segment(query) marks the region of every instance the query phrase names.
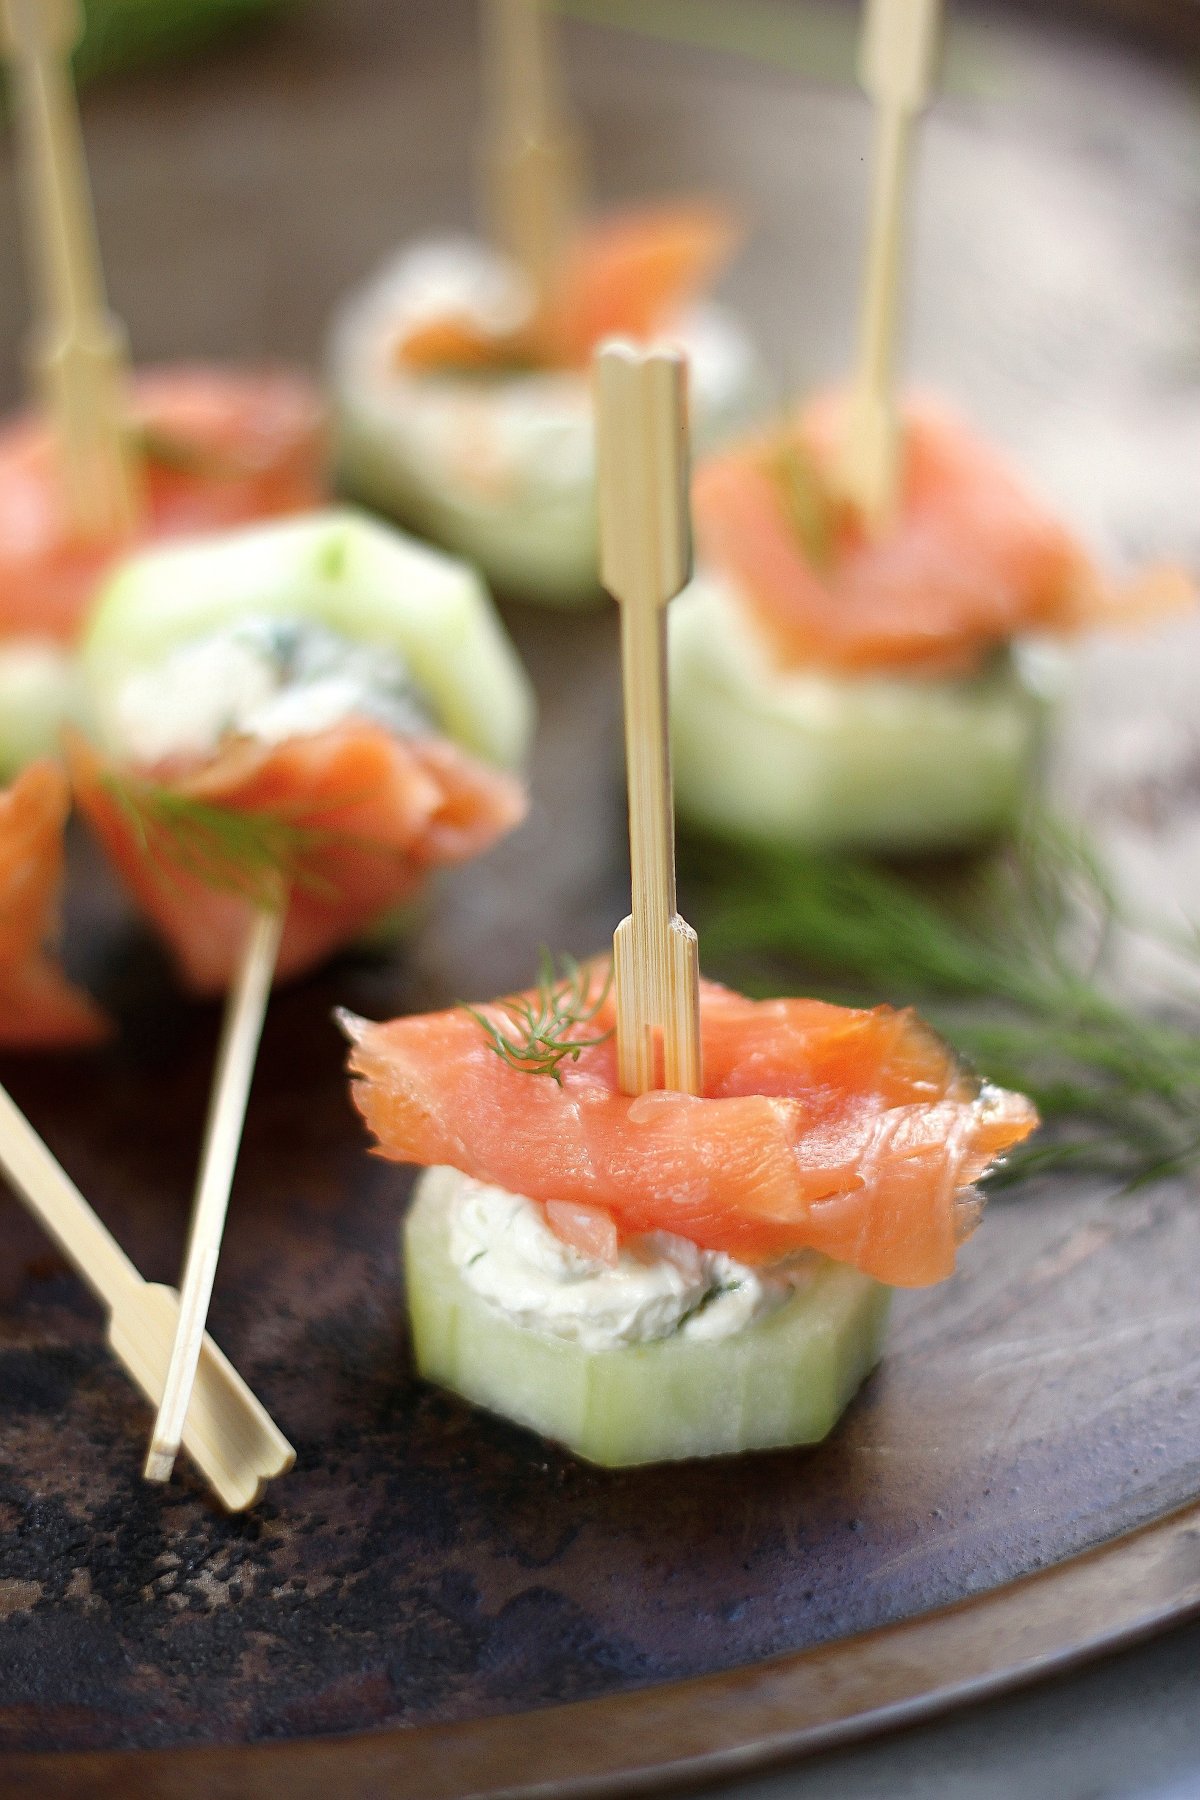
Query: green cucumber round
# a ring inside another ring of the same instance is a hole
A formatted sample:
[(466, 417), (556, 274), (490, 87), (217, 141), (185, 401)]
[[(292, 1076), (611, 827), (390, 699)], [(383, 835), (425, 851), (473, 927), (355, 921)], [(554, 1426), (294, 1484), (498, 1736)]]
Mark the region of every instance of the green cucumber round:
[(151, 667), (175, 647), (249, 615), (308, 619), (360, 642), (374, 643), (400, 654), (447, 735), (485, 760), (507, 767), (521, 767), (529, 749), (534, 719), (533, 691), (479, 576), (471, 567), (350, 509), (329, 510), (144, 551), (125, 562), (106, 580), (86, 628), (80, 652), (92, 718), (103, 742), (119, 744), (115, 707), (120, 686), (131, 674)]
[(725, 1339), (703, 1340), (679, 1335), (597, 1351), (520, 1326), (501, 1314), (463, 1280), (449, 1254), (449, 1205), (460, 1177), (454, 1169), (435, 1168), (421, 1174), (402, 1233), (409, 1311), (417, 1368), (427, 1379), (562, 1444), (587, 1461), (613, 1467), (814, 1443), (825, 1437), (879, 1358), (892, 1290), (846, 1266), (826, 1261), (810, 1285), (764, 1318)]
[(0, 641), (0, 780), (9, 781), (32, 760), (57, 753), (63, 726), (78, 714), (78, 673), (73, 657), (60, 645), (48, 640), (18, 638)]
[(1011, 824), (1032, 778), (1046, 702), (1012, 654), (1001, 655), (981, 675), (957, 680), (878, 675), (848, 676), (778, 669), (732, 593), (714, 577), (702, 576), (671, 606), (669, 617), (671, 721), (676, 803), (680, 818), (717, 835), (781, 846), (911, 852), (954, 848), (983, 839)]

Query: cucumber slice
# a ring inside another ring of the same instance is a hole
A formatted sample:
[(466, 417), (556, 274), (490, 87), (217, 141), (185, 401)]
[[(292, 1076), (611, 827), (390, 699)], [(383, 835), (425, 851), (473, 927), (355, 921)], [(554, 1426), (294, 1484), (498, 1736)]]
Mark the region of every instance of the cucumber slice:
[(309, 618), (347, 636), (399, 652), (449, 737), (493, 763), (516, 768), (525, 760), (532, 733), (535, 706), (530, 685), (479, 576), (470, 567), (350, 509), (335, 509), (149, 550), (122, 564), (104, 585), (84, 635), (80, 657), (100, 738), (117, 748), (115, 695), (128, 675), (152, 666), (174, 647), (251, 614)]
[(78, 676), (73, 658), (57, 643), (39, 639), (12, 639), (0, 643), (0, 780), (7, 781), (36, 758), (57, 753), (62, 728), (78, 711)]
[(849, 677), (777, 669), (732, 592), (715, 577), (703, 575), (673, 604), (669, 614), (671, 715), (676, 802), (680, 817), (722, 836), (800, 847), (923, 851), (962, 846), (1003, 828), (1014, 817), (1033, 773), (1047, 699), (1010, 654), (970, 680), (939, 680), (869, 675)]
[(565, 1445), (585, 1460), (612, 1467), (811, 1443), (824, 1439), (879, 1357), (892, 1290), (846, 1266), (827, 1262), (809, 1287), (761, 1320), (722, 1340), (692, 1339), (678, 1336), (592, 1352), (566, 1339), (540, 1335), (505, 1318), (462, 1280), (449, 1255), (449, 1204), (461, 1176), (452, 1168), (427, 1169), (418, 1180), (402, 1234), (411, 1326), (418, 1371), (426, 1378)]
[[(338, 479), (342, 491), (476, 562), (500, 593), (565, 608), (593, 604), (602, 598), (598, 583), (591, 388), (586, 374), (535, 371), (499, 377), (409, 375), (397, 370), (390, 348), (398, 309), (411, 289), (413, 261), (428, 245), (403, 253), (343, 307), (334, 322), (329, 355)], [(741, 329), (722, 309), (707, 305), (696, 308), (672, 335), (690, 355), (692, 439), (696, 453), (708, 452), (746, 428), (763, 406), (767, 386), (758, 359)]]

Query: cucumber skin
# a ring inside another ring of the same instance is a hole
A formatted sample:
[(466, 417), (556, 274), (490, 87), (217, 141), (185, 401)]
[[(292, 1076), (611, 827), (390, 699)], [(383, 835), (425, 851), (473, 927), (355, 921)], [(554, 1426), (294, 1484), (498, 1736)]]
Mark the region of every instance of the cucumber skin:
[(812, 1287), (739, 1334), (713, 1342), (675, 1337), (597, 1352), (528, 1330), (502, 1317), (462, 1281), (447, 1253), (447, 1203), (460, 1176), (454, 1169), (434, 1168), (420, 1175), (402, 1232), (412, 1337), (419, 1374), (493, 1412), (561, 1443), (584, 1460), (609, 1468), (817, 1443), (826, 1436), (879, 1358), (892, 1290), (851, 1268), (829, 1262)]
[(249, 613), (310, 618), (349, 636), (398, 650), (437, 710), (447, 735), (492, 763), (517, 769), (525, 763), (532, 737), (535, 711), (532, 688), (481, 580), (471, 567), (349, 508), (336, 508), (143, 551), (121, 564), (103, 584), (79, 647), (89, 706), (102, 740), (116, 748), (115, 697), (122, 680), (179, 644)]
[(775, 671), (722, 583), (704, 574), (673, 604), (669, 614), (672, 753), (679, 818), (715, 835), (778, 847), (906, 853), (948, 850), (979, 842), (1011, 825), (1034, 777), (1046, 710), (1046, 699), (1027, 684), (1011, 656), (975, 679), (942, 681), (888, 676), (842, 677)]

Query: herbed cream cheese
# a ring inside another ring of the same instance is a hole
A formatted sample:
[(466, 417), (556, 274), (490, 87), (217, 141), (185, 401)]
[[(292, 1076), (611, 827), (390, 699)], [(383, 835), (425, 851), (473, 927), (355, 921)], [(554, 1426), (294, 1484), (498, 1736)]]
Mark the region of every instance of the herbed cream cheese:
[(137, 762), (155, 763), (173, 756), (210, 754), (228, 736), (250, 737), (269, 744), (324, 731), (352, 716), (372, 718), (403, 735), (426, 735), (433, 728), (430, 715), (399, 655), (378, 645), (358, 643), (313, 623), (249, 617), (176, 647), (152, 667), (128, 676), (115, 697), (115, 724), (122, 751)]
[(813, 1280), (817, 1259), (806, 1253), (766, 1270), (749, 1268), (724, 1253), (705, 1250), (685, 1238), (666, 1232), (650, 1233), (623, 1243), (614, 1266), (586, 1255), (554, 1234), (533, 1199), (462, 1175), (450, 1205), (449, 1255), (462, 1280), (493, 1307), (521, 1327), (574, 1342), (590, 1352), (643, 1343), (673, 1335), (710, 1340), (731, 1336), (776, 1309)]

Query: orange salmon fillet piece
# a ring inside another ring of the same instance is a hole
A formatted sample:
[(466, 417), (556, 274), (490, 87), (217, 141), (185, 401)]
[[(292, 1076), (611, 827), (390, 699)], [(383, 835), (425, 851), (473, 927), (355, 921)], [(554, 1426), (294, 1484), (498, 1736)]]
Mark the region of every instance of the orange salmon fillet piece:
[(70, 786), (63, 770), (50, 762), (30, 764), (8, 788), (0, 792), (0, 1048), (66, 1048), (94, 1044), (109, 1035), (110, 1025), (92, 999), (68, 980), (50, 947), (56, 934), (64, 865), (63, 832), (70, 807)]
[(697, 202), (631, 209), (611, 214), (582, 226), (569, 243), (545, 310), (525, 326), (504, 334), (487, 333), (474, 318), (457, 313), (416, 323), (397, 346), (398, 363), (408, 369), (432, 372), (441, 369), (496, 371), (506, 367), (585, 368), (597, 343), (613, 333), (642, 340), (667, 327), (711, 284), (733, 251), (738, 234), (730, 216), (716, 206)]
[[(290, 897), (276, 973), (277, 981), (298, 977), (351, 940), (390, 907), (416, 894), (431, 868), (474, 858), (521, 821), (527, 809), (524, 788), (516, 778), (487, 767), (445, 739), (402, 739), (375, 723), (351, 719), (320, 733), (272, 745), (233, 737), (211, 757), (136, 771), (138, 779), (205, 808), (275, 823), (294, 834)], [(144, 831), (113, 787), (119, 772), (81, 740), (74, 737), (67, 749), (78, 804), (135, 901), (165, 939), (185, 985), (197, 993), (217, 993), (228, 985), (244, 945), (256, 897), (236, 863), (179, 854), (179, 837), (155, 825)]]
[[(895, 1286), (937, 1283), (953, 1271), (957, 1245), (973, 1228), (980, 1206), (973, 1186), (994, 1161), (1036, 1128), (1037, 1114), (1027, 1098), (969, 1079), (946, 1046), (910, 1011), (848, 1009), (805, 998), (753, 1001), (712, 983), (701, 983), (704, 1097), (659, 1092), (631, 1098), (618, 1091), (612, 1038), (559, 1065), (562, 1082), (513, 1068), (492, 1050), (478, 1022), (464, 1008), (374, 1024), (346, 1015), (354, 1100), (384, 1157), (429, 1166), (443, 1164), (532, 1198), (551, 1208), (558, 1205), (609, 1215), (622, 1235), (664, 1229), (754, 1264), (800, 1249), (814, 1249)], [(611, 997), (594, 1022), (600, 1032), (614, 1024)], [(508, 1019), (502, 1000), (481, 1010), (503, 1027)]]
[(133, 413), (153, 447), (146, 461), (146, 514), (132, 542), (82, 543), (74, 537), (62, 508), (52, 437), (41, 415), (25, 413), (0, 431), (0, 637), (26, 635), (72, 640), (108, 566), (140, 542), (199, 533), (309, 509), (324, 500), (322, 406), (314, 387), (301, 377), (274, 373), (243, 373), (188, 366), (145, 372), (133, 381)]
[[(1107, 587), (1081, 544), (1028, 492), (1003, 460), (948, 410), (918, 397), (904, 403), (901, 487), (897, 519), (875, 538), (835, 495), (834, 474), (845, 422), (844, 395), (820, 396), (784, 425), (700, 466), (692, 495), (697, 542), (704, 561), (729, 577), (785, 666), (815, 666), (847, 674), (878, 670), (951, 675), (973, 672), (999, 646), (1029, 632), (1069, 633), (1108, 620), (1143, 616), (1191, 601), (1192, 584), (1177, 571), (1153, 570), (1123, 593)], [(824, 554), (813, 554), (793, 519), (778, 462), (790, 449), (798, 453), (828, 530)]]

